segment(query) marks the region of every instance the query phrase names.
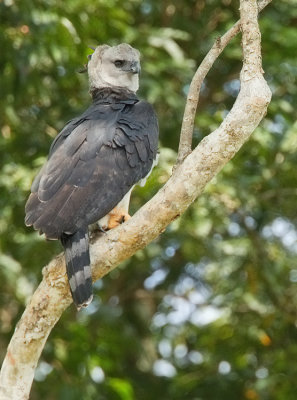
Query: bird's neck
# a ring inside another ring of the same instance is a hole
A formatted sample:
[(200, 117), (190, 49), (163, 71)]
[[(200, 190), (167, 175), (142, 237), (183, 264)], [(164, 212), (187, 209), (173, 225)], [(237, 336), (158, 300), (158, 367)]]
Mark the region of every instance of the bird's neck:
[(92, 97), (93, 103), (103, 103), (101, 102), (108, 103), (127, 102), (135, 103), (139, 100), (138, 99), (135, 92), (133, 92), (125, 88), (119, 87), (114, 87), (116, 86), (112, 87), (108, 87), (92, 88), (90, 89), (90, 93)]

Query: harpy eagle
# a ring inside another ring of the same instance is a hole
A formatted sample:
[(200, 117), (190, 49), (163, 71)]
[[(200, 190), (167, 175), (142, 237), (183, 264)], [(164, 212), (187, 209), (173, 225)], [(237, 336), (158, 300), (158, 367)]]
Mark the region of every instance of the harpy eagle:
[(25, 222), (27, 226), (32, 226), (48, 239), (59, 239), (65, 250), (66, 269), (73, 300), (78, 309), (85, 307), (92, 301), (92, 283), (89, 250), (88, 226), (97, 222), (104, 229), (110, 229), (129, 218), (128, 210), (131, 191), (135, 185), (148, 176), (156, 159), (158, 143), (158, 124), (155, 112), (149, 103), (139, 100), (136, 95), (139, 85), (140, 59), (138, 51), (127, 44), (121, 44), (113, 47), (106, 45), (98, 46), (90, 58), (87, 66), (92, 104), (83, 114), (69, 121), (52, 143), (47, 161), (33, 182), (30, 195), (25, 208), (26, 215)]

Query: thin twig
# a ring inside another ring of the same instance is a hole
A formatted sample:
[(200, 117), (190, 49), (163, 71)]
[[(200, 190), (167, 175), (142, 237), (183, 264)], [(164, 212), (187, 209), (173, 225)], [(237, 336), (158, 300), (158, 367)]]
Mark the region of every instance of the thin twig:
[[(198, 105), (200, 92), (202, 84), (207, 74), (215, 61), (233, 37), (235, 37), (240, 31), (241, 22), (239, 19), (222, 37), (218, 37), (212, 47), (204, 58), (197, 70), (190, 84), (187, 100), (182, 123), (180, 139), (176, 164), (176, 166), (180, 165), (186, 157), (190, 154), (192, 147), (192, 139), (196, 112)], [(258, 2), (258, 8), (259, 12), (269, 4), (273, 0), (263, 0)]]

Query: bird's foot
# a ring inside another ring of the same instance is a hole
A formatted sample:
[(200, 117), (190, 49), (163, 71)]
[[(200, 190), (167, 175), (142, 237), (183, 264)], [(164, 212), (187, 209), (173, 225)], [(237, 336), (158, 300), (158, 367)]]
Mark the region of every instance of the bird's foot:
[(109, 219), (107, 229), (108, 230), (112, 229), (125, 222), (131, 218), (131, 217), (127, 212), (122, 209), (116, 207), (107, 215), (109, 215)]

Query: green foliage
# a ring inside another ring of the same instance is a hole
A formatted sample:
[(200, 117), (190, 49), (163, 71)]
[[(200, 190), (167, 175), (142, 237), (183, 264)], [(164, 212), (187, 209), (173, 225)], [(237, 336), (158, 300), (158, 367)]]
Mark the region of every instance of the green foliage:
[[(296, 88), (296, 0), (288, 0), (271, 4), (260, 17), (265, 75), (273, 92), (273, 98), (267, 115), (248, 143), (208, 186), (205, 192), (180, 219), (173, 222), (162, 236), (95, 285), (96, 298), (89, 308), (79, 313), (71, 307), (66, 311), (52, 333), (44, 350), (32, 389), (32, 399), (101, 400), (150, 400), (265, 399), (290, 400), (296, 398), (297, 348), (296, 336), (297, 228), (296, 203), (297, 186), (296, 165), (297, 161)], [(24, 225), (24, 206), (32, 180), (45, 159), (51, 142), (66, 121), (84, 110), (89, 102), (86, 76), (76, 73), (91, 52), (89, 45), (128, 42), (142, 52), (141, 96), (154, 104), (160, 120), (160, 162), (146, 186), (135, 190), (131, 206), (132, 214), (153, 195), (169, 176), (175, 158), (186, 93), (195, 68), (217, 37), (225, 32), (238, 18), (238, 2), (228, 0), (164, 2), (150, 0), (125, 2), (117, 0), (103, 1), (5, 0), (0, 3), (1, 21), (0, 37), (1, 57), (0, 213), (1, 252), (0, 257), (0, 353), (3, 358), (10, 337), (27, 301), (41, 279), (41, 269), (61, 248), (58, 243), (46, 241)], [(208, 75), (201, 95), (194, 136), (195, 144), (219, 125), (232, 105), (239, 89), (238, 75), (241, 65), (240, 38), (236, 38), (229, 45)]]

